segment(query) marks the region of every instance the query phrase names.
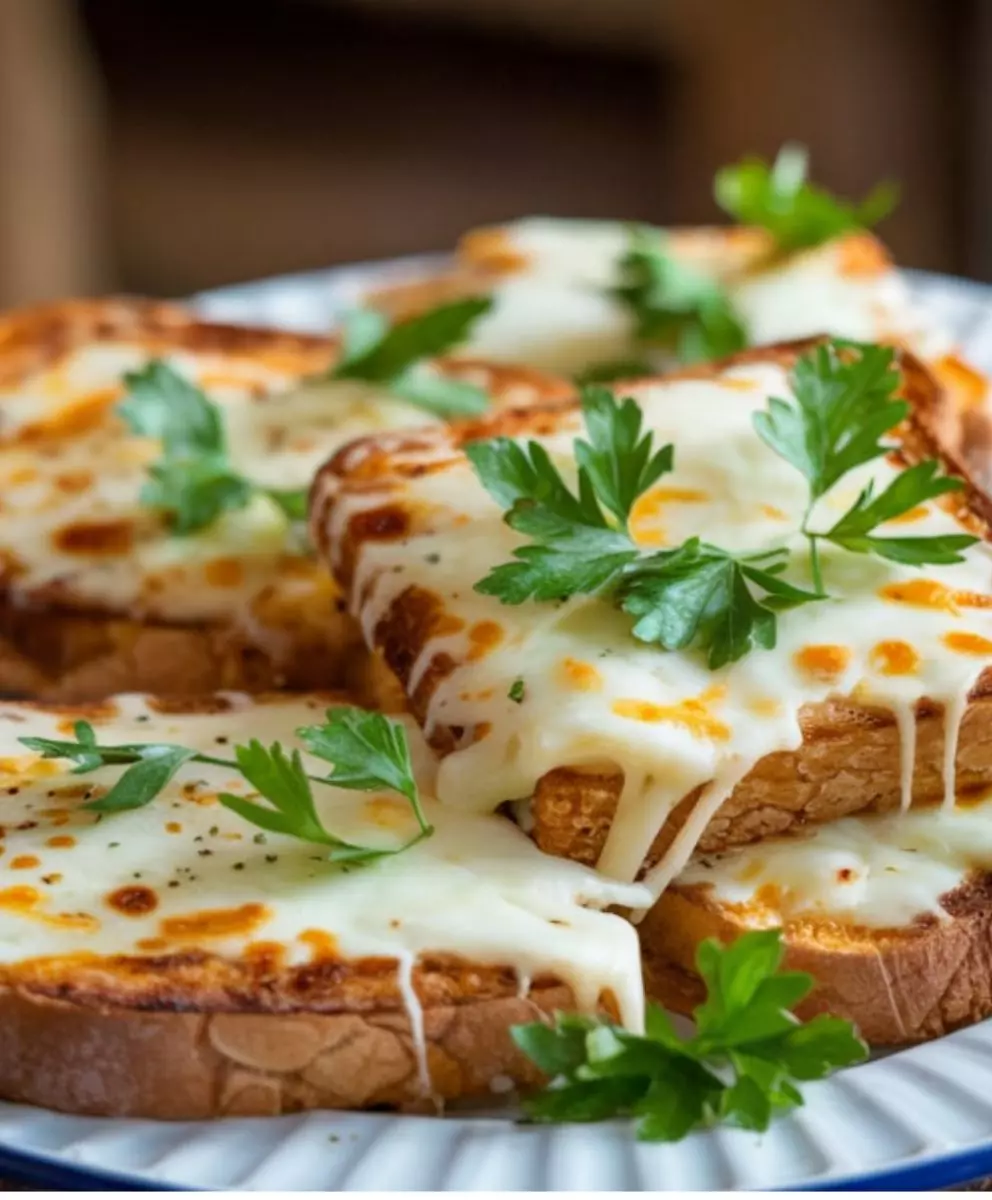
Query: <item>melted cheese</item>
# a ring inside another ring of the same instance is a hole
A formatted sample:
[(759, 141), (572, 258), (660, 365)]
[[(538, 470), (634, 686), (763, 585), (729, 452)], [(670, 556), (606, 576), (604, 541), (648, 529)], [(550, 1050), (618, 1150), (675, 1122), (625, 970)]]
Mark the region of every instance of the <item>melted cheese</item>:
[[(627, 226), (617, 222), (536, 218), (524, 219), (491, 232), (500, 250), (495, 258), (474, 255), (471, 234), (467, 240), (465, 257), (493, 275), (496, 303), (494, 311), (475, 326), (468, 349), (492, 359), (525, 362), (563, 373), (575, 373), (594, 363), (638, 356), (630, 315), (608, 293), (617, 282), (617, 263), (628, 248)], [(851, 260), (851, 239), (843, 239), (769, 263), (764, 240), (744, 237), (750, 230), (672, 230), (669, 251), (690, 266), (716, 277), (740, 313), (753, 346), (826, 333), (866, 341), (896, 339), (928, 358), (948, 353), (949, 340), (927, 324), (913, 305), (905, 280), (877, 253), (869, 265)], [(669, 365), (656, 351), (653, 366)]]
[[(286, 965), (305, 963), (329, 948), (344, 957), (395, 957), (415, 1028), (420, 1012), (411, 981), (412, 964), (423, 951), (454, 953), (477, 962), (512, 966), (521, 980), (548, 973), (572, 985), (579, 1006), (591, 1011), (603, 993), (614, 994), (626, 1022), (635, 1029), (643, 1020), (637, 936), (625, 920), (599, 909), (646, 902), (644, 888), (614, 885), (575, 863), (544, 856), (510, 820), (443, 808), (429, 798), (434, 761), (416, 730), (410, 728), (411, 748), (435, 835), (410, 850), (362, 869), (340, 870), (328, 865), (319, 846), (259, 830), (219, 805), (216, 793), (253, 794), (239, 773), (217, 765), (187, 764), (154, 802), (140, 809), (100, 818), (80, 808), (90, 787), (107, 788), (122, 769), (104, 768), (84, 776), (69, 773), (68, 764), (37, 760), (17, 742), (22, 736), (65, 737), (71, 716), (0, 704), (0, 825), (0, 965), (11, 968), (31, 958), (77, 954), (137, 955), (198, 947), (233, 959), (250, 952), (254, 942), (281, 947)], [(229, 758), (231, 744), (256, 738), (292, 745), (295, 728), (321, 721), (326, 702), (310, 697), (263, 704), (232, 696), (232, 711), (206, 715), (162, 715), (139, 697), (120, 697), (103, 717), (92, 717), (101, 743), (168, 741)], [(327, 826), (346, 839), (379, 846), (397, 845), (416, 832), (406, 801), (314, 785), (316, 807)], [(304, 755), (309, 771), (326, 775), (328, 765)]]
[[(509, 560), (522, 539), (504, 524), (501, 513), (463, 459), (441, 470), (408, 474), (385, 499), (416, 514), (412, 533), (398, 541), (362, 545), (353, 594), (369, 638), (386, 610), (410, 584), (434, 592), (446, 615), (445, 632), (427, 643), (413, 666), (408, 688), (414, 690), (437, 655), (449, 655), (457, 665), (434, 687), (425, 717), (428, 733), (443, 725), (464, 731), (456, 748), (442, 760), (437, 787), (444, 803), (479, 812), (531, 795), (543, 774), (562, 766), (607, 768), (622, 772), (625, 787), (598, 867), (618, 879), (633, 880), (654, 837), (679, 799), (707, 784), (691, 820), (647, 881), (657, 895), (685, 863), (708, 820), (751, 766), (769, 753), (800, 747), (802, 706), (837, 694), (894, 710), (905, 735), (903, 796), (911, 795), (912, 748), (909, 715), (923, 696), (945, 705), (947, 719), (946, 791), (953, 803), (956, 735), (970, 689), (992, 660), (992, 649), (969, 639), (970, 654), (951, 652), (945, 639), (959, 630), (984, 638), (992, 634), (992, 609), (903, 602), (924, 579), (932, 594), (970, 597), (992, 591), (992, 562), (986, 545), (975, 545), (958, 565), (920, 570), (823, 546), (823, 570), (832, 599), (779, 614), (778, 645), (711, 672), (698, 650), (670, 654), (633, 640), (630, 620), (606, 601), (579, 596), (561, 605), (530, 603), (509, 607), (472, 590), (491, 568)], [(789, 578), (809, 587), (808, 546), (797, 533), (808, 495), (803, 477), (755, 436), (751, 418), (771, 397), (789, 395), (788, 377), (777, 365), (756, 364), (734, 368), (720, 380), (646, 384), (632, 389), (659, 444), (675, 443), (675, 470), (663, 483), (676, 494), (699, 494), (694, 503), (664, 502), (642, 514), (641, 527), (659, 522), (670, 545), (697, 534), (730, 550), (790, 549)], [(826, 528), (872, 478), (881, 491), (897, 470), (882, 459), (851, 474), (817, 505), (812, 527)], [(578, 414), (568, 414), (557, 432), (537, 438), (566, 474), (574, 473), (572, 442), (580, 428)], [(345, 492), (333, 514), (332, 538), (355, 512), (384, 503), (382, 494)], [(930, 504), (912, 527), (920, 535), (961, 531), (947, 511)], [(915, 656), (915, 670), (896, 674), (877, 647), (897, 634)], [(470, 630), (494, 622), (502, 632), (482, 656), (473, 653)], [(594, 667), (596, 687), (576, 687), (573, 662)], [(516, 678), (524, 680), (524, 701), (514, 704), (507, 693)]]
[[(172, 622), (239, 619), (257, 632), (267, 611), (318, 603), (329, 613), (328, 583), (314, 563), (299, 553), (300, 537), (276, 505), (261, 497), (191, 536), (177, 537), (139, 499), (149, 465), (160, 453), (154, 441), (133, 436), (113, 413), (123, 374), (147, 362), (147, 351), (124, 343), (94, 343), (72, 353), (57, 365), (0, 394), (0, 477), (3, 499), (0, 509), (0, 552), (14, 567), (15, 590), (26, 595), (53, 585), (76, 605)], [(384, 394), (378, 387), (353, 381), (300, 385), (296, 375), (256, 359), (178, 352), (165, 357), (173, 368), (202, 385), (223, 412), (231, 460), (236, 470), (261, 487), (307, 489), (317, 468), (335, 449), (355, 437), (388, 429), (435, 422), (422, 410)], [(93, 420), (80, 427), (79, 410), (91, 411)]]
[(771, 927), (813, 917), (875, 928), (900, 928), (924, 914), (949, 919), (940, 901), (976, 871), (992, 869), (992, 797), (947, 810), (923, 809), (904, 814), (847, 818), (811, 829), (806, 836), (771, 840), (718, 855), (706, 855), (690, 864), (676, 880), (680, 887), (704, 885), (712, 901), (744, 908), (756, 923)]

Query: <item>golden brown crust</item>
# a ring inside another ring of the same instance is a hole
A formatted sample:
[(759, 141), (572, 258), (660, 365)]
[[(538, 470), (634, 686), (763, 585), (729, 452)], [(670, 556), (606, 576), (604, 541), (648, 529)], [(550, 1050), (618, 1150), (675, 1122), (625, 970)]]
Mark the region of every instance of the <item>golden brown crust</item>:
[[(883, 811), (900, 803), (899, 740), (891, 712), (832, 700), (801, 711), (805, 743), (798, 751), (771, 755), (759, 762), (731, 795), (702, 836), (701, 847), (711, 851), (859, 811)], [(387, 496), (392, 482), (425, 469), (423, 450), (430, 449), (428, 470), (444, 470), (466, 442), (482, 437), (533, 435), (554, 429), (577, 412), (575, 402), (499, 414), (444, 430), (352, 443), (331, 461), (315, 485), (312, 525), (315, 540), (347, 592), (362, 543), (380, 536), (396, 536), (400, 522), (410, 519), (400, 505), (368, 509), (353, 517), (332, 549), (327, 538), (338, 493), (378, 486)], [(535, 841), (547, 852), (594, 864), (603, 846), (619, 797), (622, 777), (558, 769), (539, 780), (532, 806)], [(941, 442), (941, 393), (932, 376), (915, 356), (900, 351), (901, 390), (912, 404), (911, 417), (900, 431), (901, 455), (907, 464), (935, 457), (966, 482), (965, 489), (946, 497), (946, 507), (978, 535), (988, 539), (992, 501), (970, 478), (954, 451)], [(374, 632), (375, 644), (401, 681), (408, 679), (414, 663), (446, 617), (438, 597), (412, 585), (387, 608)], [(958, 756), (962, 789), (992, 785), (992, 670), (979, 680), (963, 723)], [(926, 701), (918, 707), (918, 746), (914, 791), (920, 804), (937, 800), (943, 793), (942, 769), (943, 721)], [(666, 378), (710, 378), (730, 365), (772, 361), (790, 366), (817, 338), (779, 346), (749, 350), (722, 361), (678, 372)], [(409, 698), (413, 713), (423, 721), (433, 689), (457, 664), (441, 653), (419, 675), (417, 688)], [(687, 818), (695, 796), (690, 794), (677, 807), (660, 832), (647, 862), (655, 861)], [(455, 732), (443, 726), (434, 730), (433, 743), (442, 754), (455, 745)], [(351, 596), (352, 605), (360, 609), (362, 598)]]
[[(796, 1010), (804, 1020), (823, 1012), (851, 1019), (871, 1045), (899, 1045), (930, 1039), (992, 1015), (992, 876), (982, 874), (943, 898), (942, 904), (951, 919), (922, 918), (902, 930), (875, 930), (828, 921), (799, 921), (785, 924), (786, 967), (811, 973), (818, 986)], [(696, 946), (708, 936), (727, 943), (756, 925), (753, 919), (713, 899), (709, 888), (674, 885), (664, 894), (640, 926), (648, 995), (676, 1011), (689, 1012), (702, 996), (702, 986), (693, 969)]]
[(192, 626), (170, 625), (34, 605), (28, 607), (0, 599), (0, 693), (33, 697), (54, 702), (71, 702), (126, 692), (168, 693), (225, 690), (255, 692), (278, 688), (309, 690), (353, 681), (359, 689), (370, 671), (358, 628), (329, 595), (318, 613), (301, 609), (278, 649), (262, 647), (236, 625)]
[(109, 1004), (93, 1007), (0, 984), (0, 1094), (6, 1099), (81, 1114), (187, 1120), (229, 1115), (265, 1116), (316, 1108), (422, 1107), (461, 1097), (486, 1096), (511, 1086), (532, 1087), (540, 1079), (534, 1067), (515, 1047), (508, 1033), (510, 1026), (572, 1005), (567, 987), (537, 983), (523, 999), (514, 992), (461, 1002), (453, 999), (424, 1006), (424, 1030), (431, 1095), (423, 1093), (408, 1016), (395, 1007), (358, 1012), (292, 1013), (146, 1011)]
[[(96, 611), (59, 581), (37, 588), (20, 579), (15, 563), (0, 571), (0, 693), (71, 701), (126, 691), (214, 690), (221, 688), (254, 691), (277, 687), (303, 690), (344, 682), (375, 688), (389, 677), (368, 664), (359, 633), (330, 581), (308, 567), (312, 585), (281, 591), (276, 580), (256, 597), (246, 621), (205, 625), (178, 625), (126, 612)], [(155, 354), (181, 349), (263, 362), (290, 376), (304, 377), (326, 369), (336, 354), (336, 339), (206, 322), (180, 306), (130, 298), (65, 301), (0, 316), (0, 387), (12, 387), (35, 372), (52, 367), (79, 346), (122, 338)], [(498, 404), (513, 406), (566, 394), (567, 384), (541, 372), (451, 357), (440, 364), (447, 375), (488, 388)], [(299, 577), (300, 559), (287, 563), (287, 571)]]

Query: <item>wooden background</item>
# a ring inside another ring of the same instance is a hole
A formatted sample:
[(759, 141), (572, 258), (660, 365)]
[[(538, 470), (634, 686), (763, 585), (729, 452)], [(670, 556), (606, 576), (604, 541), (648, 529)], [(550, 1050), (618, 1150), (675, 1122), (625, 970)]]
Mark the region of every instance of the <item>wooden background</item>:
[(992, 2), (981, 0), (407, 0), (0, 0), (0, 304), (119, 287), (170, 294), (285, 270), (447, 246), (466, 225), (532, 211), (690, 222), (714, 218), (708, 184), (714, 167), (748, 150), (770, 153), (788, 136), (811, 144), (818, 178), (843, 191), (859, 194), (882, 176), (902, 179), (906, 201), (884, 231), (903, 262), (992, 278), (992, 242), (984, 214), (992, 197), (987, 74), (992, 62)]

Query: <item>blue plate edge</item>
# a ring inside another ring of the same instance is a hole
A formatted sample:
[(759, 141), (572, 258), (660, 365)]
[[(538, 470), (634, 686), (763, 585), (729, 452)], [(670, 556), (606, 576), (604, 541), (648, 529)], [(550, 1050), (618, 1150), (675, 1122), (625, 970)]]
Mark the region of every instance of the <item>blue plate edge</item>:
[[(783, 1184), (770, 1191), (920, 1190), (956, 1187), (992, 1174), (992, 1137), (985, 1142), (940, 1154), (919, 1162), (906, 1162), (855, 1174)], [(68, 1190), (133, 1190), (180, 1191), (212, 1189), (159, 1181), (147, 1175), (135, 1175), (94, 1166), (72, 1165), (56, 1156), (18, 1150), (0, 1142), (0, 1176), (12, 1182)], [(438, 265), (450, 257), (446, 254), (429, 252), (396, 258), (338, 265), (259, 280), (232, 283), (204, 291), (190, 298), (193, 306), (205, 308), (244, 292), (262, 292), (281, 285), (324, 286), (363, 275), (392, 274)], [(902, 268), (902, 273), (920, 290), (947, 283), (989, 299), (990, 284), (923, 270)]]

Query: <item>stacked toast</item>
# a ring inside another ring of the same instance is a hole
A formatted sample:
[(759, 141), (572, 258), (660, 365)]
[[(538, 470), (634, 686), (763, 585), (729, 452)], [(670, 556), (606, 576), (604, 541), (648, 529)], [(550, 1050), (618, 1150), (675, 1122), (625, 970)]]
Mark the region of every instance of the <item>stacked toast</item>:
[[(0, 320), (0, 562), (0, 785), (7, 791), (0, 876), (0, 1094), (69, 1111), (184, 1118), (328, 1107), (417, 1106), (535, 1086), (543, 1078), (510, 1029), (563, 1010), (596, 1014), (638, 1032), (647, 997), (685, 1013), (702, 997), (696, 954), (704, 941), (781, 928), (788, 962), (816, 980), (798, 1014), (845, 1017), (876, 1045), (918, 1041), (991, 1013), (992, 729), (992, 503), (982, 488), (985, 384), (917, 310), (877, 240), (857, 226), (791, 249), (762, 227), (627, 234), (620, 225), (532, 220), (467, 235), (450, 271), (378, 294), (325, 338), (207, 324), (182, 307), (130, 300), (71, 302)], [(575, 373), (612, 382), (582, 388)]]

